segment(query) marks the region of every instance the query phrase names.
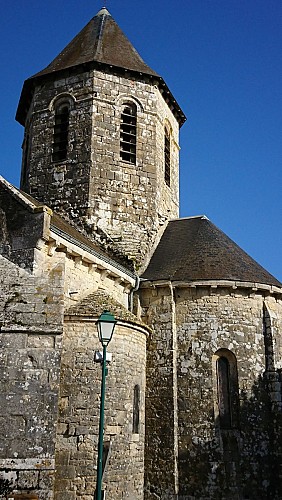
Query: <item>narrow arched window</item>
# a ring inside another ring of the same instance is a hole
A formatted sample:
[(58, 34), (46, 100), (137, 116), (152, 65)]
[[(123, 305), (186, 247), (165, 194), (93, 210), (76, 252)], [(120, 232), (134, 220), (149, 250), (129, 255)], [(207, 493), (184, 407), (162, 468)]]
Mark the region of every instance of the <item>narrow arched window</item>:
[(219, 425), (222, 429), (230, 429), (238, 427), (239, 417), (239, 403), (238, 382), (236, 358), (232, 352), (224, 349), (222, 349), (216, 353), (216, 371), (217, 393), (217, 413)]
[(263, 333), (264, 337), (265, 357), (265, 364), (266, 372), (274, 372), (275, 370), (274, 359), (274, 349), (272, 332), (272, 328), (270, 315), (268, 310), (265, 304), (264, 303), (263, 310)]
[(120, 136), (120, 156), (123, 161), (129, 162), (136, 165), (136, 147), (137, 125), (137, 109), (135, 103), (128, 103), (123, 106), (121, 115)]
[(164, 175), (165, 181), (168, 186), (170, 186), (171, 176), (171, 156), (170, 137), (170, 133), (167, 127), (165, 127), (164, 148), (164, 160), (165, 168)]
[(133, 407), (133, 433), (137, 434), (139, 433), (140, 413), (140, 387), (137, 383), (134, 388)]
[(69, 118), (69, 111), (70, 107), (68, 102), (65, 102), (58, 105), (55, 109), (55, 120), (53, 138), (53, 152), (52, 157), (53, 161), (62, 161), (67, 158), (68, 144)]
[(230, 377), (229, 364), (228, 359), (222, 356), (218, 359), (217, 364), (217, 375), (218, 397), (218, 405), (220, 425), (223, 428), (231, 428), (231, 418), (230, 385)]

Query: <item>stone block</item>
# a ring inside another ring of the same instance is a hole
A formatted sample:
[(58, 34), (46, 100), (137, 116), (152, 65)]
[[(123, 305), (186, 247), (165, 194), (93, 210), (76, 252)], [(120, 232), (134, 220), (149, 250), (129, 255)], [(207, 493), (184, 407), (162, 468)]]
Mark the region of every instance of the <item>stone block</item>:
[(33, 348), (54, 348), (54, 337), (52, 336), (43, 335), (39, 336), (33, 335), (29, 335), (27, 341), (27, 346)]
[(60, 478), (65, 479), (74, 479), (76, 475), (76, 471), (74, 466), (72, 465), (65, 466), (61, 465), (58, 465), (57, 470), (57, 474), (58, 481)]
[(25, 470), (21, 471), (19, 471), (19, 472), (17, 485), (19, 489), (35, 488), (38, 486), (39, 476), (39, 471)]
[(41, 470), (39, 473), (39, 488), (45, 490), (52, 490), (53, 488), (54, 478), (55, 476), (54, 471), (47, 471)]

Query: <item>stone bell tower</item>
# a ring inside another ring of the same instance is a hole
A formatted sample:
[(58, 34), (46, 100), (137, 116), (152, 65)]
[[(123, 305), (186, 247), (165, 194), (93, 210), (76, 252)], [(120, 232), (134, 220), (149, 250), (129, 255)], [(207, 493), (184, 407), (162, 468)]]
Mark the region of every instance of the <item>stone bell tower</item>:
[(21, 183), (21, 189), (48, 205), (93, 239), (99, 240), (140, 264), (150, 252), (162, 227), (167, 220), (178, 216), (179, 198), (178, 164), (179, 154), (178, 138), (179, 128), (185, 121), (184, 115), (162, 78), (144, 62), (111, 16), (107, 9), (103, 8), (46, 68), (24, 82), (16, 118), (25, 128)]

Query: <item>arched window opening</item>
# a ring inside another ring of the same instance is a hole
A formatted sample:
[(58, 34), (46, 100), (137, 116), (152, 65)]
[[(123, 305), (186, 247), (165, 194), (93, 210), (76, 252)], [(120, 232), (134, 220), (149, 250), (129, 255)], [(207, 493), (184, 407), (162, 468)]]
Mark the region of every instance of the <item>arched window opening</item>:
[(225, 429), (233, 429), (238, 427), (239, 423), (239, 399), (238, 382), (236, 358), (232, 352), (225, 349), (220, 349), (214, 357), (216, 361), (215, 365), (216, 373), (216, 387), (217, 391), (216, 412), (220, 428)]
[(265, 304), (264, 303), (263, 310), (263, 333), (264, 337), (265, 357), (265, 364), (266, 372), (271, 372), (275, 371), (274, 358), (274, 350), (272, 334), (272, 328), (270, 315), (268, 310)]
[(217, 375), (218, 397), (218, 405), (220, 425), (223, 428), (231, 428), (231, 415), (230, 392), (230, 379), (229, 364), (228, 360), (224, 357), (220, 357), (217, 362)]
[(120, 136), (120, 156), (123, 161), (129, 162), (136, 165), (136, 147), (137, 125), (137, 109), (135, 104), (131, 103), (128, 103), (124, 105), (121, 115)]
[(170, 186), (171, 176), (171, 154), (170, 139), (170, 135), (169, 131), (166, 126), (165, 129), (164, 149), (164, 156), (165, 170), (164, 175), (165, 181), (168, 186)]
[(68, 142), (69, 120), (69, 103), (65, 102), (57, 106), (55, 110), (55, 120), (53, 138), (53, 152), (52, 157), (53, 161), (62, 161), (67, 158)]
[(133, 407), (133, 433), (137, 434), (139, 433), (140, 415), (140, 387), (137, 383), (134, 388)]

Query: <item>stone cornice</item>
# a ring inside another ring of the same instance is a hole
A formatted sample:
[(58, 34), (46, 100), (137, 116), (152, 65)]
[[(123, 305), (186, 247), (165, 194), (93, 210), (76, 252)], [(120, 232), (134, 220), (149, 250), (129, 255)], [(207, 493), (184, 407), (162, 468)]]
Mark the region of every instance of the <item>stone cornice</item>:
[(68, 240), (51, 230), (50, 232), (48, 246), (48, 255), (52, 256), (57, 249), (70, 255), (75, 258), (80, 257), (82, 261), (89, 265), (89, 267), (101, 273), (102, 280), (107, 272), (107, 276), (119, 282), (123, 282), (127, 286), (134, 287), (136, 282), (136, 278), (132, 273), (126, 272), (125, 267), (123, 270), (122, 266), (117, 265), (110, 259), (105, 260), (102, 255), (100, 255), (91, 248), (87, 248), (78, 242)]
[(253, 293), (257, 292), (266, 294), (277, 295), (278, 297), (282, 297), (282, 288), (271, 285), (261, 283), (249, 282), (245, 282), (233, 280), (213, 280), (191, 281), (173, 281), (161, 280), (157, 281), (141, 280), (140, 288), (160, 287), (173, 286), (173, 288), (210, 288), (215, 290), (218, 288), (225, 288), (234, 290), (238, 290), (249, 289)]

